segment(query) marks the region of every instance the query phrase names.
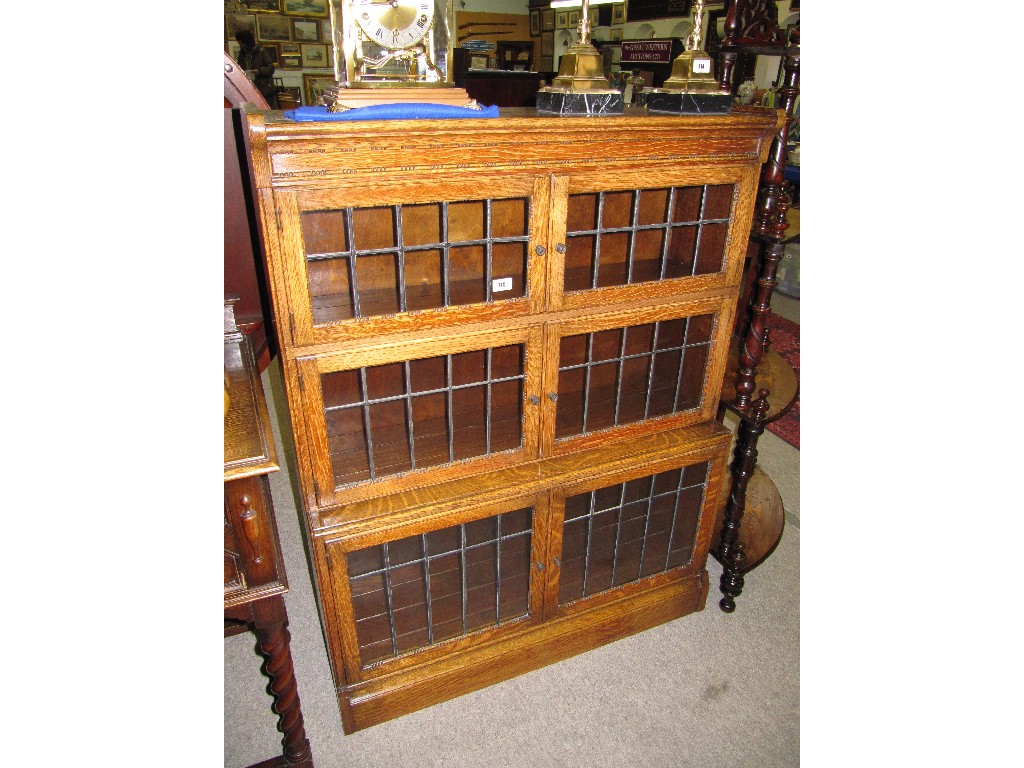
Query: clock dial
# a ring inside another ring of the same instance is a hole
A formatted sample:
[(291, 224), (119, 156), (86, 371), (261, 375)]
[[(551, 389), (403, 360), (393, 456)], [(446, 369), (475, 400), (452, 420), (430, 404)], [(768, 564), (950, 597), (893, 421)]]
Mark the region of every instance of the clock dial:
[(403, 49), (411, 47), (421, 41), (430, 29), (434, 13), (434, 0), (353, 0), (354, 20), (367, 38), (388, 49)]

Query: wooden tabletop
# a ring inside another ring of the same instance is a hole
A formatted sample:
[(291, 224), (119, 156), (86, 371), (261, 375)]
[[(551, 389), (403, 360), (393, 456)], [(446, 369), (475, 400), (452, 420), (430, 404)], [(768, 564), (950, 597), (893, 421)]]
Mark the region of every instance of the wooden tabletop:
[(230, 405), (224, 421), (224, 481), (277, 471), (279, 468), (265, 396), (248, 338), (240, 333), (225, 334), (224, 362)]

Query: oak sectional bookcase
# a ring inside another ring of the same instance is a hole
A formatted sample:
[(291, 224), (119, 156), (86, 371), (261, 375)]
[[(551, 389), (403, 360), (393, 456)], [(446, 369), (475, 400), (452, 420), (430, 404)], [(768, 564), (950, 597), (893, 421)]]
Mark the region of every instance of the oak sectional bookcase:
[(508, 109), (499, 119), (296, 123), (275, 112), (247, 112), (267, 266), (319, 604), (345, 731), (354, 731), (465, 693), (704, 608), (708, 587), (706, 564), (731, 436), (715, 421), (759, 171), (779, 122), (776, 112), (751, 109), (724, 116), (660, 117), (638, 113), (600, 119), (539, 117), (531, 110)]

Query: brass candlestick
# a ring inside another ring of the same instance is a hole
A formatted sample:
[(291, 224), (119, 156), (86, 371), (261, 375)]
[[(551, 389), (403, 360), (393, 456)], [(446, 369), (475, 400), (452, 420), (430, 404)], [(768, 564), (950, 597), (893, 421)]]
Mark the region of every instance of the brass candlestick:
[(563, 115), (586, 115), (619, 114), (623, 112), (624, 104), (621, 93), (611, 85), (604, 73), (602, 55), (590, 42), (589, 0), (583, 0), (580, 23), (577, 28), (579, 39), (560, 59), (559, 70), (551, 85), (537, 91), (537, 109), (541, 112), (551, 112)]
[(719, 85), (714, 75), (713, 59), (701, 48), (701, 23), (704, 7), (704, 0), (694, 0), (692, 8), (693, 29), (687, 38), (684, 51), (677, 56), (673, 63), (671, 74), (660, 88), (651, 90), (648, 94), (648, 108), (652, 111), (680, 114), (691, 113), (726, 113), (731, 109), (732, 99), (730, 90)]

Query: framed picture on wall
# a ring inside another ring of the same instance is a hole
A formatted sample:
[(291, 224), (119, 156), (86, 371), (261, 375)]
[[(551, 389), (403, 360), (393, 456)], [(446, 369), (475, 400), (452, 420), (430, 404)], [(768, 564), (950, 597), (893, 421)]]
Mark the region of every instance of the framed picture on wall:
[(258, 14), (256, 20), (257, 38), (262, 42), (291, 42), (292, 38), (291, 20), (285, 17), (276, 15)]
[(589, 13), (589, 19), (592, 29), (599, 25), (600, 8), (590, 8)]
[(487, 69), (488, 63), (488, 57), (485, 55), (472, 55), (470, 58), (470, 69)]
[(266, 13), (278, 13), (280, 10), (280, 0), (242, 0), (242, 4), (248, 9), (255, 12)]
[(304, 101), (307, 106), (312, 106), (318, 104), (324, 93), (324, 88), (331, 87), (335, 85), (333, 74), (303, 74), (303, 83)]
[(623, 38), (623, 28), (621, 27), (610, 28), (610, 41), (615, 42), (621, 41)]
[(540, 56), (540, 71), (544, 73), (553, 71), (553, 56)]
[(299, 43), (280, 43), (278, 46), (282, 55), (301, 55), (301, 47)]
[(291, 19), (293, 30), (293, 40), (304, 42), (320, 42), (320, 26), (318, 21), (313, 19)]
[(320, 21), (321, 29), (321, 40), (326, 43), (331, 43), (333, 39), (333, 34), (330, 19), (324, 19)]
[(281, 0), (283, 8), (282, 9), (285, 14), (292, 15), (319, 17), (326, 17), (328, 14), (328, 0)]
[(568, 28), (568, 11), (559, 11), (556, 13), (555, 24), (555, 29), (564, 29)]
[(555, 28), (555, 11), (552, 9), (542, 9), (541, 19), (542, 31), (553, 31)]
[(580, 11), (568, 11), (568, 28), (573, 28), (578, 27), (580, 20)]
[(256, 33), (256, 16), (252, 14), (225, 14), (225, 20), (226, 36), (228, 40), (234, 40), (237, 33), (243, 29), (247, 29), (255, 35)]
[(531, 36), (539, 36), (541, 32), (541, 14), (539, 9), (530, 10), (530, 32)]
[(261, 47), (269, 54), (275, 66), (279, 66), (280, 54), (278, 46), (274, 44), (261, 43)]
[(302, 60), (301, 55), (295, 54), (281, 54), (280, 65), (282, 69), (302, 69)]
[(327, 58), (327, 66), (333, 70), (335, 69), (335, 56), (334, 47), (332, 43), (326, 44)]
[(328, 66), (326, 45), (321, 43), (317, 44), (310, 44), (304, 43), (301, 47), (301, 56), (303, 67), (310, 68), (325, 68)]
[(541, 56), (553, 56), (554, 48), (554, 31), (549, 32), (543, 32), (541, 35)]
[(612, 25), (620, 24), (624, 24), (626, 19), (625, 12), (625, 4), (617, 4), (611, 6), (611, 21)]

